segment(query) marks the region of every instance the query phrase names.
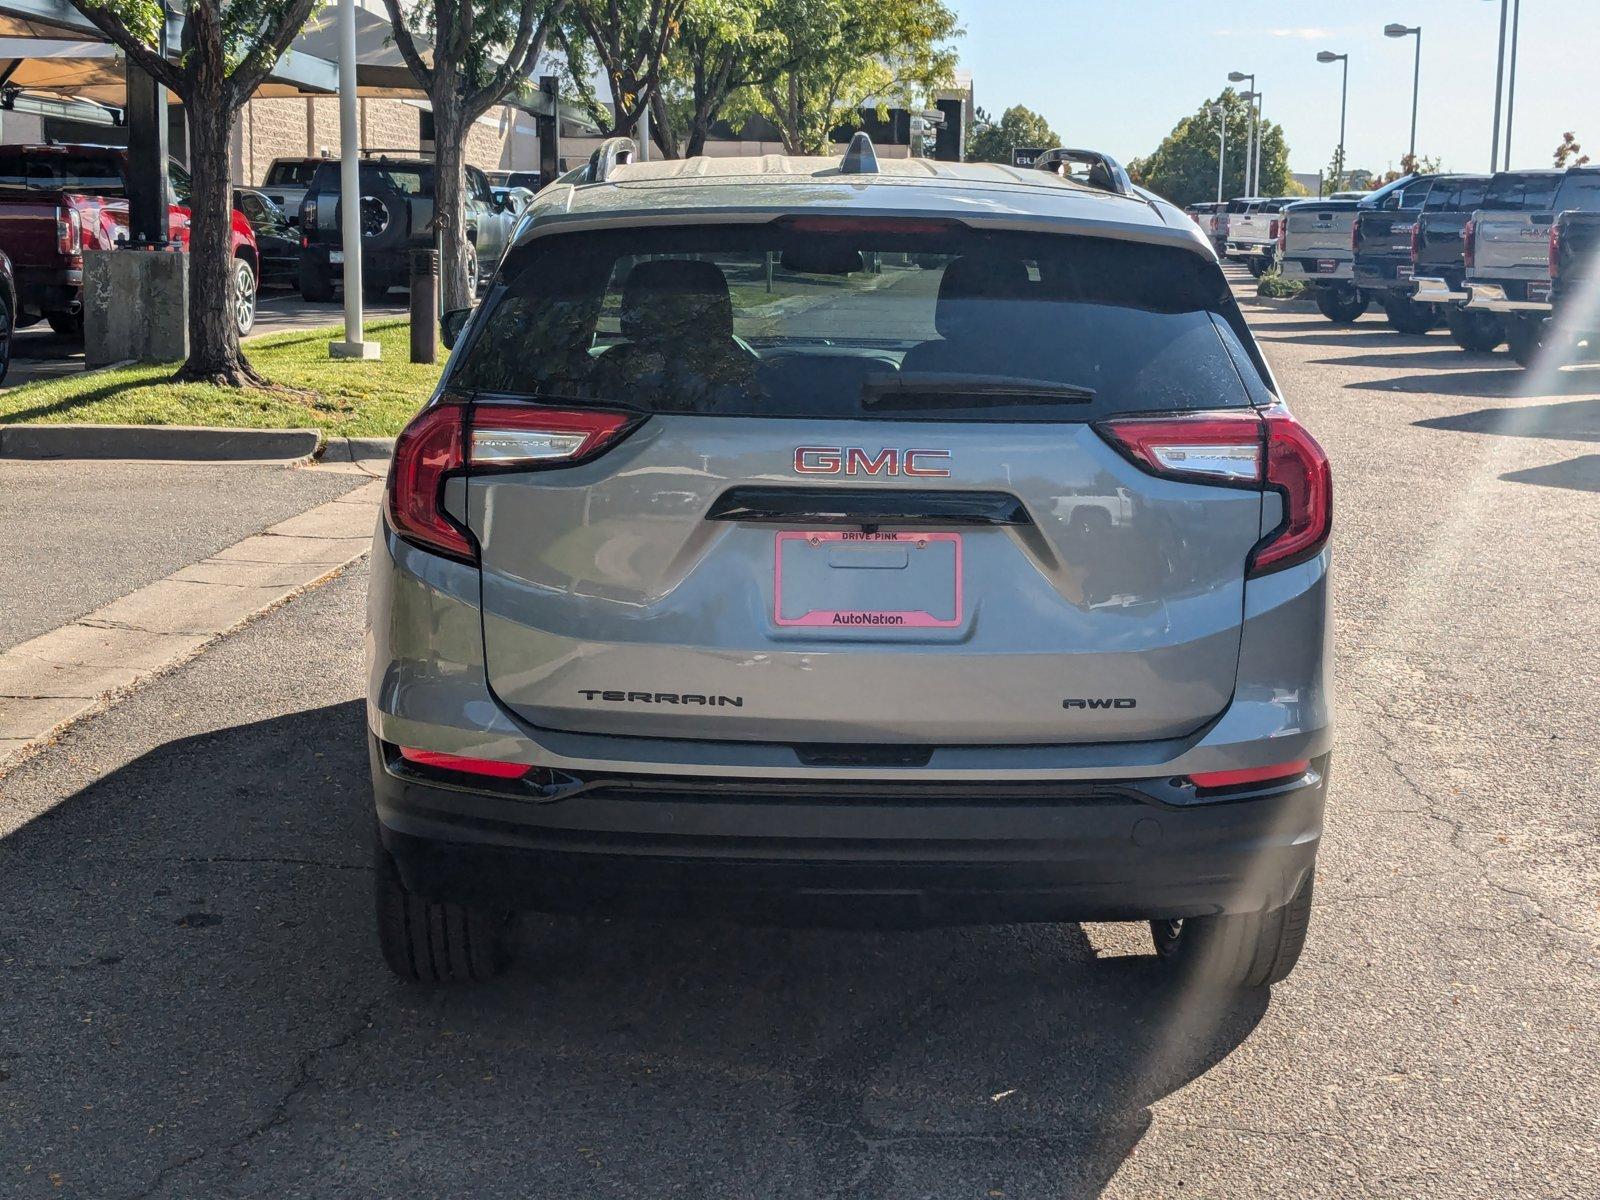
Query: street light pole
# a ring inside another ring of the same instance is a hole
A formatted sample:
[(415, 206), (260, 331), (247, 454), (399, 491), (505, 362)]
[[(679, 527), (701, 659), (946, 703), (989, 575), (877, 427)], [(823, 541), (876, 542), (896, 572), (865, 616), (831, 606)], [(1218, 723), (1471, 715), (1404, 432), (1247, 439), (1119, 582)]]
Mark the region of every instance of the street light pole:
[[(1250, 168), (1253, 157), (1257, 134), (1256, 123), (1256, 112), (1253, 100), (1246, 100), (1250, 105), (1249, 115), (1250, 119), (1245, 166), (1244, 191), (1246, 195), (1254, 195), (1252, 182), (1250, 178)], [(1227, 76), (1230, 82), (1237, 83), (1249, 80), (1250, 89), (1246, 96), (1254, 96), (1256, 75), (1233, 71)]]
[(1219, 156), (1217, 186), (1217, 200), (1219, 204), (1223, 201), (1224, 171), (1226, 148), (1226, 108), (1221, 105), (1215, 105), (1211, 110), (1212, 114), (1218, 118), (1219, 124)]
[(1496, 85), (1490, 171), (1494, 172), (1500, 170), (1500, 140), (1503, 90), (1506, 47), (1506, 32), (1508, 9), (1507, 0), (1500, 0), (1500, 18), (1499, 41), (1496, 75)]
[(1262, 145), (1265, 133), (1262, 94), (1258, 89), (1255, 93), (1255, 122), (1256, 134), (1253, 155), (1251, 194), (1259, 194), (1261, 186), (1261, 171)]
[(1512, 140), (1520, 16), (1520, 0), (1514, 0), (1512, 9), (1509, 77), (1507, 87), (1504, 163), (1507, 170), (1511, 169)]
[(362, 248), (358, 97), (355, 8), (358, 0), (338, 0), (339, 102), (341, 154), (341, 177), (340, 198), (345, 324), (345, 341), (329, 343), (329, 356), (337, 358), (378, 359), (381, 353), (381, 343), (363, 341), (362, 284)]
[(1327, 51), (1317, 53), (1317, 62), (1324, 63), (1341, 62), (1343, 70), (1341, 92), (1340, 127), (1338, 146), (1336, 154), (1338, 165), (1338, 180), (1333, 190), (1340, 190), (1347, 174), (1345, 156), (1345, 139), (1348, 85), (1348, 53), (1338, 54)]
[(1421, 33), (1420, 27), (1408, 27), (1398, 23), (1391, 23), (1384, 28), (1385, 35), (1390, 38), (1416, 37), (1411, 132), (1408, 156), (1414, 165), (1416, 158), (1416, 140), (1418, 100), (1420, 77), (1420, 55)]

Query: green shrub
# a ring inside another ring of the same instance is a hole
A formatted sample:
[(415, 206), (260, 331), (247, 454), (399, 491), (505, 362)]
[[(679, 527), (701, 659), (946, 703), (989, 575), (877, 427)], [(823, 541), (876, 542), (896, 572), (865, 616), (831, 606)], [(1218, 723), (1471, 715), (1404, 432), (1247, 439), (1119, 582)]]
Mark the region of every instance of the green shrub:
[(1277, 299), (1291, 299), (1300, 297), (1305, 289), (1305, 284), (1297, 280), (1287, 280), (1276, 270), (1262, 276), (1258, 282), (1258, 296), (1262, 298)]

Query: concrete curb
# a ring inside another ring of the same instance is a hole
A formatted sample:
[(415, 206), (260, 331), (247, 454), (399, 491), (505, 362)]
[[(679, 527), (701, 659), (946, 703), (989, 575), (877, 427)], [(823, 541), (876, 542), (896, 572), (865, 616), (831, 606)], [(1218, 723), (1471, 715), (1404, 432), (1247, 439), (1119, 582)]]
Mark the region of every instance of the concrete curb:
[(1242, 303), (1260, 306), (1271, 311), (1280, 312), (1306, 313), (1310, 314), (1318, 312), (1315, 302), (1300, 298), (1272, 298), (1256, 295), (1242, 298)]
[(319, 460), (326, 463), (368, 463), (380, 461), (386, 464), (392, 456), (395, 443), (395, 438), (355, 437), (332, 436), (327, 439), (322, 451), (318, 456)]
[(314, 454), (321, 439), (320, 429), (243, 429), (204, 427), (55, 424), (0, 425), (0, 457), (16, 459), (102, 459), (182, 461), (302, 461)]
[[(106, 708), (149, 677), (171, 669), (203, 650), (210, 642), (341, 572), (368, 551), (384, 483), (374, 480), (341, 497), (280, 522), (207, 558), (109, 603), (83, 617), (0, 653), (0, 776), (48, 744), (66, 726)], [(8, 832), (0, 818), (0, 837)]]

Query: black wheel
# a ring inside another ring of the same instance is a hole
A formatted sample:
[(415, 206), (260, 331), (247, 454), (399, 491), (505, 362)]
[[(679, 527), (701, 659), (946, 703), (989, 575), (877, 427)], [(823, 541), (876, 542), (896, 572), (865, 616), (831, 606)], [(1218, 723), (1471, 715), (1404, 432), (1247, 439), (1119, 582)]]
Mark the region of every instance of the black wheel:
[(1386, 301), (1384, 305), (1388, 322), (1396, 332), (1411, 335), (1424, 335), (1436, 325), (1438, 317), (1435, 306), (1419, 304), (1408, 298), (1402, 297)]
[(234, 272), (231, 298), (237, 332), (240, 337), (247, 335), (253, 327), (256, 317), (257, 281), (254, 269), (248, 261), (237, 257), (234, 261)]
[(74, 341), (81, 341), (84, 336), (84, 314), (80, 308), (76, 313), (56, 312), (47, 314), (47, 320), (50, 327), (59, 337)]
[(467, 266), (468, 272), (468, 294), (475, 303), (482, 285), (481, 267), (475, 247), (469, 249)]
[(0, 382), (3, 382), (9, 370), (12, 352), (13, 319), (10, 304), (0, 296)]
[(375, 911), (378, 942), (390, 971), (403, 980), (426, 983), (479, 982), (494, 978), (508, 965), (514, 948), (515, 916), (509, 912), (495, 912), (424, 898), (407, 890), (390, 855), (375, 838)]
[(1511, 356), (1523, 368), (1533, 367), (1543, 351), (1545, 343), (1545, 323), (1542, 318), (1512, 317), (1506, 320), (1506, 339)]
[(1499, 314), (1476, 311), (1453, 306), (1446, 311), (1445, 321), (1452, 339), (1459, 348), (1473, 352), (1493, 352), (1505, 339), (1505, 331)]
[(1315, 301), (1319, 311), (1328, 319), (1337, 324), (1349, 324), (1354, 322), (1367, 310), (1369, 301), (1355, 288), (1337, 289), (1324, 287), (1316, 289)]
[(303, 300), (314, 303), (330, 303), (336, 299), (333, 280), (327, 268), (317, 264), (301, 261), (298, 274), (298, 287)]
[(1309, 872), (1295, 895), (1283, 906), (1254, 913), (1150, 922), (1157, 955), (1165, 967), (1187, 982), (1220, 989), (1262, 987), (1285, 979), (1295, 967), (1307, 937), (1312, 901), (1313, 881)]
[(1247, 268), (1252, 277), (1259, 279), (1267, 272), (1270, 264), (1268, 258), (1263, 255), (1254, 255), (1247, 260)]

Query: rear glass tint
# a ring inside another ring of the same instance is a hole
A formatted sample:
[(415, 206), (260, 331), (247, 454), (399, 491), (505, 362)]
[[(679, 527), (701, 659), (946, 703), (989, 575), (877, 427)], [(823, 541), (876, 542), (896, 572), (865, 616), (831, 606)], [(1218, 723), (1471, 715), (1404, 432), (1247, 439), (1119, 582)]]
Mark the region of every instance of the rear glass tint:
[(1219, 333), (1219, 321), (1243, 327), (1217, 264), (1191, 251), (1090, 238), (936, 230), (832, 233), (797, 232), (781, 224), (560, 234), (537, 239), (509, 255), (489, 310), (452, 370), (450, 385), (475, 391), (620, 405), (653, 411), (747, 416), (921, 419), (1088, 420), (1114, 413), (1242, 406), (1250, 399), (1241, 371)]
[(1550, 210), (1561, 177), (1553, 173), (1502, 173), (1493, 177), (1486, 191), (1482, 207), (1489, 210), (1534, 212)]
[(125, 188), (121, 162), (116, 156), (108, 154), (27, 150), (0, 151), (0, 191), (61, 191), (105, 195), (121, 195)]
[(318, 166), (322, 164), (317, 160), (308, 161), (282, 161), (274, 163), (270, 168), (264, 186), (309, 186)]
[(1571, 210), (1600, 211), (1600, 171), (1572, 171), (1562, 178), (1555, 197), (1554, 208), (1558, 211)]

